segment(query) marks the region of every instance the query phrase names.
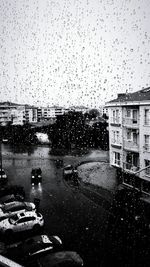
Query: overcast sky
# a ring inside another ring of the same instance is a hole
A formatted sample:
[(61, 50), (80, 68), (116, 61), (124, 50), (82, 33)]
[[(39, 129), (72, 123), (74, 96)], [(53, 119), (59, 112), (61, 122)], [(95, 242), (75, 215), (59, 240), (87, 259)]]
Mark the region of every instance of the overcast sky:
[(116, 97), (117, 93), (122, 92), (132, 92), (150, 86), (150, 0), (17, 0), (0, 0), (0, 101), (8, 101), (38, 105), (50, 105), (57, 104), (62, 106), (79, 105), (83, 105), (91, 107), (98, 107), (106, 101)]

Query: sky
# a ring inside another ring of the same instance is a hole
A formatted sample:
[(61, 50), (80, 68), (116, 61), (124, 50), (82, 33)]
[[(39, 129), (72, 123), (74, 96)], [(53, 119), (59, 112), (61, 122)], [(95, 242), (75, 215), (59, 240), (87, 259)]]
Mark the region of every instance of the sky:
[(39, 106), (56, 105), (67, 107), (73, 105), (83, 105), (89, 107), (96, 108), (117, 97), (117, 93), (133, 92), (150, 86), (150, 0), (144, 0), (41, 0), (0, 0), (0, 101), (8, 101)]

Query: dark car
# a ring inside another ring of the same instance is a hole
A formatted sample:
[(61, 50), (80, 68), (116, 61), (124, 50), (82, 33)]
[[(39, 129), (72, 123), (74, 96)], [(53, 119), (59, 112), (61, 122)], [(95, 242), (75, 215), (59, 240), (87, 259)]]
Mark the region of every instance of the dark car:
[(70, 164), (70, 165), (65, 166), (63, 170), (63, 174), (64, 178), (68, 178), (78, 176), (77, 172), (77, 168), (73, 167), (74, 166)]
[(46, 266), (55, 267), (82, 267), (84, 265), (83, 260), (77, 252), (73, 251), (62, 251), (54, 253), (53, 253), (43, 256), (39, 258), (36, 264), (37, 267), (48, 267)]
[(16, 185), (6, 185), (1, 187), (0, 188), (0, 197), (3, 197), (4, 196), (13, 194), (15, 196), (19, 196), (23, 198), (24, 200), (25, 196), (25, 191), (23, 187), (24, 186)]
[(24, 197), (18, 194), (17, 195), (11, 194), (7, 194), (9, 195), (6, 195), (2, 197), (0, 197), (0, 204), (4, 204), (9, 203), (16, 201), (23, 201), (24, 199)]
[(32, 168), (31, 175), (31, 183), (38, 183), (42, 182), (42, 172), (41, 168), (34, 168), (33, 170)]
[[(62, 242), (60, 238), (57, 236), (50, 236), (43, 234), (45, 235), (40, 235), (34, 236), (25, 240), (25, 241), (20, 242), (9, 245), (6, 246), (1, 253), (4, 255), (7, 255), (9, 258), (17, 260), (21, 263), (23, 261), (29, 261), (36, 258), (36, 260), (40, 256), (44, 254), (44, 255), (48, 253), (55, 252), (60, 250), (62, 246)], [(21, 254), (21, 258), (20, 260), (20, 256)]]

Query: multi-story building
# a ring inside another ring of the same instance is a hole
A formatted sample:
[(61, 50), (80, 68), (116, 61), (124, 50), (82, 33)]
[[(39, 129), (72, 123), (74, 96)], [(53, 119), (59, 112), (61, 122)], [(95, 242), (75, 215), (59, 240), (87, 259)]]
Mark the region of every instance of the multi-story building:
[(37, 120), (37, 108), (33, 106), (31, 106), (25, 105), (25, 122), (28, 123), (34, 123), (35, 122), (36, 124)]
[(17, 105), (17, 106), (11, 109), (11, 125), (23, 125), (25, 121), (25, 109), (24, 105)]
[(109, 134), (110, 156), (110, 165), (115, 166), (118, 170), (121, 180), (123, 184), (134, 188), (139, 190), (144, 193), (150, 194), (150, 131), (150, 88), (148, 88), (129, 94), (119, 94), (117, 99), (111, 101), (106, 104), (109, 114)]
[(24, 110), (25, 110), (23, 105), (20, 105), (8, 102), (2, 102), (4, 103), (0, 103), (0, 125), (4, 126), (10, 123), (12, 125), (23, 125), (24, 121)]
[(72, 106), (68, 108), (68, 112), (69, 111), (82, 112), (83, 114), (89, 111), (89, 108), (88, 108), (84, 106)]
[(60, 107), (52, 106), (54, 107), (38, 107), (37, 110), (37, 115), (38, 121), (45, 120), (55, 119), (56, 117), (56, 116), (65, 114), (64, 113), (64, 109)]

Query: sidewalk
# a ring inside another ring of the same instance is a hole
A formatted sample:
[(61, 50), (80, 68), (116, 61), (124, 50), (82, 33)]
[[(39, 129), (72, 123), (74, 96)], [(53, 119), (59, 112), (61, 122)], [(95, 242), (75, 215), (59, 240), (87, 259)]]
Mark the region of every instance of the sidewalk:
[(93, 184), (108, 190), (112, 192), (116, 189), (117, 184), (116, 179), (116, 171), (113, 167), (109, 166), (109, 163), (103, 162), (87, 162), (89, 163), (84, 163), (84, 164), (79, 166), (78, 168), (78, 172), (79, 176), (84, 183)]
[(112, 200), (114, 194), (117, 187), (116, 175), (116, 171), (115, 168), (111, 167), (109, 164), (109, 153), (108, 151), (98, 150), (91, 150), (89, 153), (80, 157), (66, 156), (64, 160), (65, 164), (72, 164), (73, 166), (77, 166), (79, 179), (80, 179), (80, 185), (81, 185), (80, 189), (84, 194), (89, 196), (98, 203), (102, 203), (102, 199), (105, 199), (105, 205), (106, 207), (106, 202), (110, 204)]

